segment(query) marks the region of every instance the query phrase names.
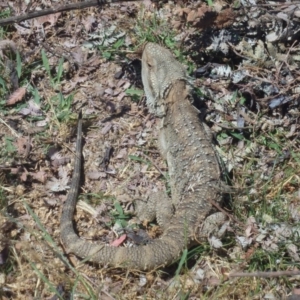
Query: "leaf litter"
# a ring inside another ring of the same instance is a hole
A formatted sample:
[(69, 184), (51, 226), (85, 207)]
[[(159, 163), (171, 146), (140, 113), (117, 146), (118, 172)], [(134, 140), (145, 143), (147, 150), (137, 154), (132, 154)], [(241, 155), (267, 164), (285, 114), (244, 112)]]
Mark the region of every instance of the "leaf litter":
[[(167, 190), (165, 182), (156, 180), (162, 176), (154, 164), (167, 173), (167, 168), (154, 144), (157, 137), (156, 120), (148, 115), (142, 101), (134, 102), (128, 91), (133, 81), (138, 83), (131, 68), (123, 71), (128, 59), (134, 60), (140, 56), (125, 49), (133, 44), (137, 45), (136, 36), (132, 33), (135, 17), (147, 19), (155, 14), (161, 25), (157, 34), (163, 34), (167, 21), (178, 30), (176, 37), (183, 51), (190, 54), (186, 65), (193, 61), (197, 67), (193, 67), (198, 98), (196, 104), (202, 109), (205, 100), (205, 118), (219, 144), (216, 149), (221, 156), (235, 192), (230, 213), (237, 215), (244, 224), (244, 228), (237, 228), (233, 221), (225, 228), (235, 239), (228, 240), (212, 235), (209, 242), (214, 250), (203, 254), (190, 270), (176, 278), (156, 273), (141, 275), (135, 274), (125, 275), (122, 271), (85, 264), (80, 267), (81, 274), (94, 281), (93, 288), (103, 284), (103, 290), (99, 292), (98, 298), (110, 295), (124, 299), (132, 299), (145, 295), (150, 299), (165, 299), (162, 292), (182, 296), (189, 292), (190, 299), (197, 299), (205, 293), (216, 298), (231, 271), (245, 269), (246, 265), (232, 263), (231, 259), (244, 259), (250, 266), (257, 249), (284, 255), (290, 258), (289, 263), (299, 261), (299, 244), (295, 238), (299, 235), (299, 177), (291, 173), (297, 166), (299, 144), (297, 139), (298, 133), (299, 50), (298, 43), (300, 9), (297, 3), (283, 2), (278, 6), (266, 1), (260, 7), (255, 0), (239, 2), (237, 7), (218, 0), (211, 7), (200, 1), (158, 4), (145, 1), (146, 12), (136, 3), (122, 3), (106, 7), (100, 11), (96, 8), (46, 16), (23, 22), (22, 26), (14, 25), (6, 40), (0, 43), (1, 57), (7, 61), (5, 80), (9, 89), (7, 96), (11, 107), (24, 104), (7, 116), (1, 116), (6, 123), (1, 123), (1, 138), (6, 146), (1, 151), (1, 166), (11, 162), (13, 166), (3, 169), (4, 175), (12, 174), (18, 185), (12, 188), (12, 181), (4, 177), (9, 209), (13, 207), (17, 228), (3, 232), (1, 237), (1, 255), (3, 264), (7, 264), (7, 244), (2, 241), (13, 240), (11, 246), (23, 270), (1, 278), (3, 285), (17, 299), (37, 292), (41, 299), (52, 296), (45, 283), (36, 288), (37, 275), (30, 266), (32, 262), (55, 286), (75, 280), (75, 276), (40, 237), (35, 221), (24, 208), (23, 201), (28, 203), (40, 221), (59, 247), (59, 228), (60, 208), (68, 189), (74, 158), (74, 141), (71, 126), (59, 127), (56, 117), (54, 97), (59, 89), (64, 97), (73, 93), (72, 111), (77, 113), (83, 105), (85, 114), (93, 117), (91, 126), (85, 131), (84, 160), (85, 179), (75, 218), (79, 234), (88, 239), (129, 246), (147, 240), (144, 233), (156, 238), (157, 227), (148, 227), (146, 232), (125, 232), (122, 225), (127, 211), (132, 212), (133, 201), (157, 190)], [(14, 62), (11, 54), (22, 51), (22, 60), (29, 69), (40, 57), (42, 47), (46, 52), (49, 68), (32, 68), (27, 81), (31, 83), (30, 94), (13, 77)], [(29, 128), (20, 119), (15, 129), (20, 129), (22, 136), (12, 136), (13, 129), (7, 118), (31, 116), (34, 127), (40, 125), (43, 131), (39, 134), (30, 133), (30, 151), (22, 152), (27, 149)], [(263, 282), (264, 290), (259, 296), (283, 298), (294, 293), (288, 286), (282, 285), (282, 289), (273, 290), (268, 282)], [(241, 283), (226, 292), (242, 300), (256, 284)], [(56, 73), (63, 57), (61, 81), (51, 77)], [(51, 1), (35, 2), (36, 8), (52, 7)], [(113, 150), (108, 162), (103, 165), (108, 144)], [(23, 3), (16, 6), (16, 13), (25, 12), (27, 6)], [(1, 214), (1, 224), (9, 224), (10, 218)], [(272, 215), (264, 208), (263, 202), (278, 214)], [(68, 255), (74, 265), (79, 265), (80, 259)], [(19, 153), (14, 159), (11, 154), (19, 149)], [(39, 92), (33, 97), (31, 93), (35, 89)], [(142, 155), (149, 155), (152, 163)], [(172, 275), (172, 267), (165, 271)], [(85, 291), (80, 285), (78, 291)], [(24, 168), (16, 168), (20, 163)], [(290, 284), (297, 287), (291, 279)]]

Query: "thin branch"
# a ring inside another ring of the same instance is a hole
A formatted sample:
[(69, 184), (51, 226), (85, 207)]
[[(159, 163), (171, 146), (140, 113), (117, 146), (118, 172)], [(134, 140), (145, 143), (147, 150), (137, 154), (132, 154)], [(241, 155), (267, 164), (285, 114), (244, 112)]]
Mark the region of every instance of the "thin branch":
[(167, 179), (166, 176), (158, 166), (149, 156), (144, 153), (139, 153), (151, 162), (151, 163), (158, 171), (163, 177)]
[(295, 4), (300, 4), (300, 2), (298, 1), (290, 3), (284, 2), (286, 3), (280, 3), (264, 4), (259, 4), (255, 5), (243, 6), (246, 7), (250, 7), (248, 8), (256, 7), (260, 7), (275, 6), (288, 6), (292, 4), (294, 5)]
[(51, 8), (40, 11), (36, 11), (23, 15), (0, 19), (0, 26), (5, 26), (10, 24), (17, 23), (30, 19), (42, 16), (56, 13), (60, 12), (73, 10), (78, 9), (82, 9), (94, 6), (107, 4), (108, 3), (114, 3), (128, 1), (138, 1), (136, 0), (91, 0), (87, 1), (81, 2), (76, 3), (68, 4), (64, 6), (60, 6), (56, 8)]
[(17, 131), (16, 131), (9, 125), (1, 118), (0, 119), (0, 123), (4, 124), (11, 132), (15, 137), (20, 138), (20, 136)]
[(229, 276), (230, 278), (235, 277), (261, 277), (265, 278), (274, 277), (289, 276), (293, 276), (300, 275), (300, 270), (296, 270), (294, 271), (285, 271), (261, 272), (253, 272), (249, 273), (241, 272), (230, 273)]
[(241, 222), (232, 215), (230, 214), (222, 208), (221, 209), (220, 205), (211, 199), (208, 199), (209, 202), (214, 206), (221, 212), (238, 224), (243, 228), (245, 227), (245, 224)]

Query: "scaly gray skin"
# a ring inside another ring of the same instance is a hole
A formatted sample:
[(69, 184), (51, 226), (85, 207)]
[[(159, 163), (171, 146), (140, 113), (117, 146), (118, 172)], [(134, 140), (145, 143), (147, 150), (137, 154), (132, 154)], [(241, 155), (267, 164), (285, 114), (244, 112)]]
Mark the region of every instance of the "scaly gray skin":
[[(218, 162), (209, 137), (203, 125), (199, 120), (197, 111), (191, 104), (188, 77), (184, 68), (173, 56), (171, 52), (156, 44), (148, 43), (144, 49), (142, 60), (142, 77), (148, 105), (150, 111), (163, 119), (160, 129), (159, 146), (168, 163), (172, 198), (170, 203), (174, 204), (174, 213), (164, 223), (164, 231), (161, 237), (146, 245), (129, 247), (113, 247), (80, 239), (73, 229), (73, 215), (76, 204), (80, 179), (81, 159), (81, 140), (82, 122), (79, 118), (78, 127), (75, 166), (70, 190), (62, 211), (61, 224), (61, 240), (67, 250), (80, 257), (99, 264), (143, 270), (150, 270), (170, 264), (179, 258), (183, 251), (193, 243), (196, 234), (196, 227), (205, 226), (205, 219), (212, 213), (213, 209), (209, 199), (219, 202), (221, 196), (218, 189), (220, 174)], [(144, 210), (163, 210), (161, 204), (152, 202), (149, 208), (145, 206)]]

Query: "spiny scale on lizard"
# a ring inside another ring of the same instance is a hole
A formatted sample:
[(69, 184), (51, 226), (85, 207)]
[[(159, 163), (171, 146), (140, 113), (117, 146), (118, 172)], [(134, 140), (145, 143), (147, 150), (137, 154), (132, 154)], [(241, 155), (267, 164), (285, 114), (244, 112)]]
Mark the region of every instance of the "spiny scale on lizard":
[[(150, 270), (170, 264), (179, 258), (185, 248), (190, 247), (196, 234), (196, 229), (200, 224), (202, 228), (209, 227), (207, 221), (211, 216), (213, 209), (210, 199), (218, 203), (222, 197), (216, 187), (219, 180), (219, 167), (211, 141), (203, 125), (199, 120), (197, 110), (191, 105), (190, 96), (190, 89), (185, 69), (173, 56), (170, 51), (156, 44), (148, 43), (144, 49), (142, 60), (142, 78), (149, 110), (161, 119), (158, 143), (161, 151), (168, 164), (171, 190), (171, 198), (152, 195), (145, 206), (140, 206), (141, 215), (151, 216), (156, 215), (157, 220), (164, 230), (162, 235), (147, 245), (128, 247), (114, 247), (99, 243), (95, 243), (79, 238), (73, 227), (73, 215), (75, 208), (79, 186), (81, 162), (81, 140), (82, 122), (80, 116), (78, 123), (75, 165), (70, 191), (63, 207), (60, 230), (62, 242), (68, 251), (80, 257), (92, 262), (115, 267), (125, 267), (131, 269)], [(224, 221), (221, 216), (215, 220)]]

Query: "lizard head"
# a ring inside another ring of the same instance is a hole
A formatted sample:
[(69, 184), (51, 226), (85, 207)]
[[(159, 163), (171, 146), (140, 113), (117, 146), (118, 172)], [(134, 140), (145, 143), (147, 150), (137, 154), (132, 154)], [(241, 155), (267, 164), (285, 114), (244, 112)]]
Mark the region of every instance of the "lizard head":
[(142, 59), (142, 79), (147, 100), (147, 105), (151, 113), (153, 113), (158, 117), (164, 116), (165, 112), (164, 101), (162, 100), (166, 97), (171, 86), (176, 80), (188, 80), (188, 76), (183, 65), (176, 60), (171, 52), (157, 44), (153, 43), (147, 43), (144, 48)]

